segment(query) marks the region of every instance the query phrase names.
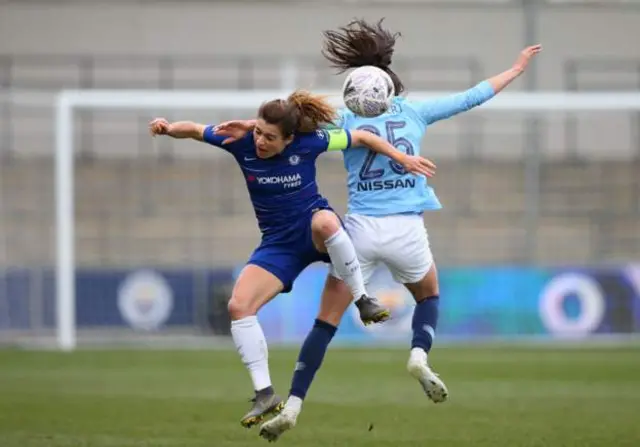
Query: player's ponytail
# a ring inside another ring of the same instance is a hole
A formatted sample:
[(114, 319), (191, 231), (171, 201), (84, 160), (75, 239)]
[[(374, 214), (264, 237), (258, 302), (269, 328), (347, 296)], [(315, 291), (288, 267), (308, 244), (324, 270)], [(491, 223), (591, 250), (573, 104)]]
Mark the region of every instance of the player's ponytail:
[(337, 116), (336, 109), (321, 96), (312, 94), (306, 91), (300, 90), (295, 90), (286, 100), (276, 99), (262, 104), (258, 112), (258, 116), (270, 124), (279, 126), (282, 133), (283, 137), (287, 138), (296, 132), (311, 132), (317, 129), (324, 124), (329, 124), (334, 122)]
[(390, 67), (396, 41), (401, 33), (393, 33), (381, 27), (384, 19), (381, 19), (376, 25), (372, 25), (363, 20), (355, 20), (337, 30), (330, 30), (323, 33), (325, 40), (322, 52), (323, 56), (332, 63), (333, 67), (338, 69), (340, 73), (350, 69), (370, 65), (378, 67), (388, 73), (394, 84), (396, 95), (400, 94), (406, 89), (398, 76)]
[(311, 94), (310, 92), (302, 90), (296, 90), (287, 98), (287, 102), (297, 109), (299, 117), (296, 131), (301, 132), (312, 132), (319, 128), (321, 125), (333, 123), (336, 119), (337, 115), (336, 110), (332, 105), (328, 103), (325, 97)]

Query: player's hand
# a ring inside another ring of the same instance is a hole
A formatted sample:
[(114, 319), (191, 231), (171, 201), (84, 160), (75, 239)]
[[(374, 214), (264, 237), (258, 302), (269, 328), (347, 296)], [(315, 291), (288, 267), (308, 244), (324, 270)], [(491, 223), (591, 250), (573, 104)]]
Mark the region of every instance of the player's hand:
[(162, 118), (156, 118), (149, 123), (149, 131), (152, 136), (161, 135), (167, 135), (170, 127), (170, 123), (166, 119)]
[(424, 158), (420, 156), (409, 155), (405, 155), (402, 159), (401, 164), (407, 172), (420, 175), (424, 175), (428, 177), (433, 177), (435, 174), (436, 166), (431, 160)]
[(520, 73), (525, 71), (531, 59), (540, 52), (542, 51), (542, 46), (539, 44), (530, 46), (522, 50), (512, 68)]
[(230, 137), (223, 141), (223, 144), (229, 144), (245, 136), (246, 133), (252, 131), (255, 127), (255, 120), (234, 120), (230, 121), (224, 122), (214, 127), (214, 132), (219, 135)]

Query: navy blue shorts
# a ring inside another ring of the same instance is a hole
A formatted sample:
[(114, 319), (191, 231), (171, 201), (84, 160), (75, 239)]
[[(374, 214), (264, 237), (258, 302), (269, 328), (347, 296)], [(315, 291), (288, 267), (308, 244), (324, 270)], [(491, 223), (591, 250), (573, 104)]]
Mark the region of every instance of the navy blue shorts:
[[(283, 293), (290, 291), (295, 280), (304, 269), (311, 264), (318, 261), (330, 263), (329, 255), (318, 251), (313, 243), (311, 225), (311, 219), (314, 213), (309, 213), (308, 219), (301, 219), (286, 229), (287, 237), (265, 237), (253, 253), (247, 263), (259, 266), (276, 276), (284, 285)], [(328, 210), (333, 212), (332, 208)]]

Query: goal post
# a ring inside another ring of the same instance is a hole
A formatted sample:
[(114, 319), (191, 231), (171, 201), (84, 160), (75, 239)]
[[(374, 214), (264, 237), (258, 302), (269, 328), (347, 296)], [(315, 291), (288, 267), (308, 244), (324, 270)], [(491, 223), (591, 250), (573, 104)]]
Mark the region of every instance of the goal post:
[[(249, 114), (266, 100), (279, 97), (286, 97), (290, 92), (274, 90), (234, 91), (225, 90), (215, 91), (93, 90), (64, 90), (57, 96), (55, 108), (55, 199), (56, 225), (56, 329), (57, 345), (60, 350), (72, 351), (77, 345), (76, 329), (75, 262), (74, 191), (74, 111), (79, 110), (142, 110), (146, 111), (176, 109), (218, 110), (222, 109), (247, 110)], [(640, 92), (594, 92), (588, 93), (566, 92), (503, 92), (478, 109), (505, 112), (543, 112), (640, 111)], [(440, 98), (451, 92), (412, 92), (408, 98), (414, 100), (426, 100)], [(334, 105), (341, 106), (342, 100), (336, 91), (316, 92), (327, 96)]]

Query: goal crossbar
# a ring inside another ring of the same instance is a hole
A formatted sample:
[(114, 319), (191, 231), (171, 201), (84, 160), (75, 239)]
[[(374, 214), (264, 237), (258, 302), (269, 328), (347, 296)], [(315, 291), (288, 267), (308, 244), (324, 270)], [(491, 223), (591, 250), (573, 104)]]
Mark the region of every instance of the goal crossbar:
[[(57, 100), (57, 110), (65, 108), (120, 109), (141, 109), (173, 107), (181, 104), (189, 108), (201, 109), (227, 107), (231, 109), (246, 109), (259, 106), (263, 101), (275, 98), (285, 98), (290, 92), (275, 90), (232, 91), (228, 90), (210, 91), (184, 90), (171, 91), (135, 90), (66, 90), (59, 94)], [(479, 107), (485, 109), (516, 111), (536, 111), (547, 110), (570, 111), (624, 110), (635, 110), (640, 108), (640, 92), (591, 92), (587, 93), (573, 92), (504, 92)], [(438, 99), (458, 92), (435, 91), (417, 92), (409, 94), (409, 99), (419, 101)], [(333, 105), (339, 106), (343, 105), (341, 97), (333, 91), (314, 91), (314, 93), (326, 96)]]

